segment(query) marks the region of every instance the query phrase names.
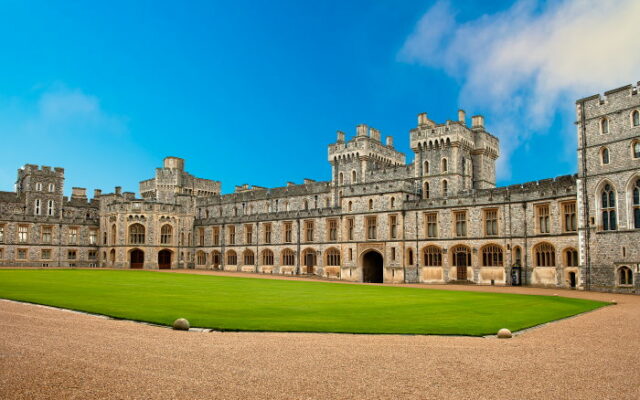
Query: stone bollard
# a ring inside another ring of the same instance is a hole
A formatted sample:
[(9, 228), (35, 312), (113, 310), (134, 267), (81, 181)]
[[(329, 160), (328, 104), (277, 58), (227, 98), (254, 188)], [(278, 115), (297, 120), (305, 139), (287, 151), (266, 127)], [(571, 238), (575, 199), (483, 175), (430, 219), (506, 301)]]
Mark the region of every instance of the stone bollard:
[(610, 302), (612, 305), (616, 305), (617, 304), (617, 300), (613, 299), (615, 300), (611, 300)]
[(188, 331), (190, 327), (189, 321), (183, 318), (178, 318), (180, 319), (176, 319), (173, 323), (173, 329), (175, 330), (179, 330)]
[(510, 330), (505, 328), (503, 328), (499, 330), (497, 334), (497, 337), (502, 339), (507, 338), (512, 338), (512, 334)]

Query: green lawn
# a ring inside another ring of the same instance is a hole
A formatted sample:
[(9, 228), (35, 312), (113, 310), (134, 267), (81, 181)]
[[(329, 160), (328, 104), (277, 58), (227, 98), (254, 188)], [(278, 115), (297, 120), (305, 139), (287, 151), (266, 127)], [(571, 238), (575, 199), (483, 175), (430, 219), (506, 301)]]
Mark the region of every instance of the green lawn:
[(148, 271), (75, 270), (0, 270), (0, 297), (106, 315), (114, 317), (169, 325), (178, 317), (188, 318), (192, 326), (226, 330), (422, 334), (477, 335), (495, 334), (503, 326), (515, 331), (602, 307), (607, 303), (560, 297), (450, 291), (397, 287), (263, 279), (164, 273)]

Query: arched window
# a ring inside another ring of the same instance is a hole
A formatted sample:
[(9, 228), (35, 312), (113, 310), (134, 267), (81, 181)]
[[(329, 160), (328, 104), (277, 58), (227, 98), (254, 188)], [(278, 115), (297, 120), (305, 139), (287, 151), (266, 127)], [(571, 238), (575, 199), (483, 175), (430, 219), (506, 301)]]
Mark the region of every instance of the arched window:
[(274, 255), (272, 251), (267, 249), (262, 251), (262, 264), (265, 265), (270, 266), (274, 265)]
[(343, 185), (344, 181), (344, 175), (341, 171), (339, 174), (339, 185)]
[(608, 134), (609, 132), (609, 121), (607, 118), (603, 118), (600, 122), (600, 129), (602, 134)]
[(352, 211), (352, 203), (350, 200), (348, 203), (348, 211)]
[(327, 260), (327, 266), (340, 266), (340, 251), (334, 248), (330, 248), (332, 249), (327, 250), (326, 254)]
[(227, 264), (230, 265), (236, 265), (237, 263), (237, 255), (235, 251), (231, 250), (230, 249), (227, 253)]
[(134, 224), (129, 227), (129, 243), (132, 244), (144, 244), (145, 240), (145, 229), (143, 225), (139, 224)]
[(370, 199), (369, 202), (369, 210), (372, 210), (373, 208), (373, 199)]
[(482, 252), (483, 262), (483, 266), (488, 267), (494, 267), (503, 265), (503, 251), (501, 247), (497, 245), (487, 245), (487, 246), (483, 247)]
[(311, 248), (306, 248), (302, 253), (302, 262), (305, 266), (310, 267), (316, 266), (317, 265), (317, 261), (316, 252), (315, 250)]
[(579, 263), (578, 260), (578, 251), (572, 248), (568, 248), (570, 249), (565, 249), (564, 253), (565, 257), (565, 265), (568, 267), (577, 267)]
[(429, 163), (430, 162), (426, 161), (424, 163), (424, 170), (423, 174), (426, 175), (430, 174), (429, 173)]
[(222, 260), (221, 253), (218, 251), (213, 251), (211, 254), (211, 259), (212, 265), (216, 267), (220, 265)]
[(255, 261), (254, 252), (248, 249), (244, 251), (243, 256), (244, 265), (254, 265)]
[(391, 206), (391, 208), (394, 208), (395, 206), (395, 197), (391, 197), (391, 202), (390, 200)]
[(116, 244), (116, 233), (117, 231), (116, 226), (114, 223), (111, 228), (111, 243), (112, 245)]
[[(451, 252), (453, 261), (452, 264), (456, 267), (460, 266), (462, 267), (467, 266), (471, 266), (471, 252), (468, 246), (463, 245), (455, 246)], [(464, 263), (465, 265), (461, 265)]]
[(414, 264), (413, 257), (413, 251), (410, 247), (407, 251), (407, 263), (408, 265), (412, 265)]
[(617, 223), (615, 205), (616, 207), (616, 196), (614, 188), (610, 184), (606, 184), (603, 189), (601, 195), (601, 205), (602, 227), (605, 231), (617, 229)]
[(640, 126), (640, 111), (636, 110), (632, 112), (632, 126), (635, 127)]
[(554, 267), (556, 263), (555, 260), (555, 248), (551, 244), (547, 243), (540, 243), (534, 247), (535, 261), (535, 266), (540, 267)]
[(40, 182), (36, 183), (36, 191), (42, 191), (42, 183), (38, 183)]
[(610, 163), (610, 160), (609, 149), (605, 147), (601, 151), (601, 161), (603, 165), (606, 165)]
[(352, 173), (352, 180), (351, 178), (352, 184), (355, 183), (356, 183), (357, 175), (355, 170), (353, 170)]
[(48, 186), (48, 191), (50, 192), (54, 192), (55, 190), (55, 185), (52, 183), (51, 182)]
[(196, 254), (196, 261), (197, 265), (202, 266), (206, 264), (206, 253), (203, 251), (198, 251)]
[(436, 246), (431, 245), (424, 248), (423, 255), (423, 262), (424, 266), (431, 267), (442, 266), (442, 252), (440, 248)]
[(172, 242), (172, 229), (171, 225), (167, 224), (166, 224), (161, 227), (161, 231), (160, 242), (162, 244), (171, 244)]
[(442, 161), (442, 172), (447, 172), (448, 170), (448, 160), (445, 158), (443, 158)]
[(621, 285), (632, 285), (633, 283), (633, 274), (630, 268), (629, 268), (625, 266), (619, 268), (618, 273), (618, 283)]
[(632, 144), (632, 150), (633, 158), (640, 158), (640, 141), (634, 141)]
[(447, 180), (443, 180), (442, 183), (442, 193), (443, 197), (447, 197), (448, 195), (448, 184)]
[(424, 183), (423, 196), (425, 199), (429, 199), (430, 197), (430, 189), (429, 184), (430, 183), (426, 182)]
[(633, 218), (634, 222), (634, 229), (640, 229), (640, 178), (637, 179), (633, 188), (632, 195)]
[(284, 249), (282, 253), (282, 265), (287, 266), (293, 266), (295, 263), (295, 254), (292, 250), (288, 249)]

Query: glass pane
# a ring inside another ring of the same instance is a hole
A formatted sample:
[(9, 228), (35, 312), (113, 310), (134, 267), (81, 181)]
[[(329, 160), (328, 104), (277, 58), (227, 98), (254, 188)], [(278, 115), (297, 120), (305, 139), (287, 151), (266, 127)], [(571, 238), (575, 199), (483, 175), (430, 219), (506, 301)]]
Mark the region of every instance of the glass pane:
[(614, 207), (615, 205), (615, 193), (614, 191), (610, 191), (609, 194), (609, 207)]
[(615, 211), (610, 211), (610, 224), (611, 230), (616, 230), (616, 215)]

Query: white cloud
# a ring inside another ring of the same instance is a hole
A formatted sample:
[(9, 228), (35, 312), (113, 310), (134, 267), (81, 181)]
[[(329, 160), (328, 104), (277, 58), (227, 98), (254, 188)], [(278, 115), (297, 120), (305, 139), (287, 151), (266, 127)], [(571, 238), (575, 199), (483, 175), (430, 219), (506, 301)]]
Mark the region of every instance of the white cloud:
[[(399, 53), (400, 60), (445, 70), (447, 74), (462, 80), (460, 103), (465, 106), (490, 112), (494, 119), (493, 129), (500, 136), (503, 149), (503, 164), (508, 161), (508, 156), (515, 147), (524, 144), (531, 135), (542, 131), (550, 126), (554, 113), (560, 109), (568, 119), (572, 117), (574, 101), (579, 98), (637, 81), (640, 77), (640, 0), (567, 0), (544, 3), (524, 0), (516, 2), (509, 10), (457, 24), (455, 14), (449, 2), (437, 2), (421, 19)], [(503, 178), (508, 177), (508, 168), (500, 168)], [(575, 130), (566, 129), (565, 133), (573, 135)], [(574, 156), (572, 151), (566, 157)]]

